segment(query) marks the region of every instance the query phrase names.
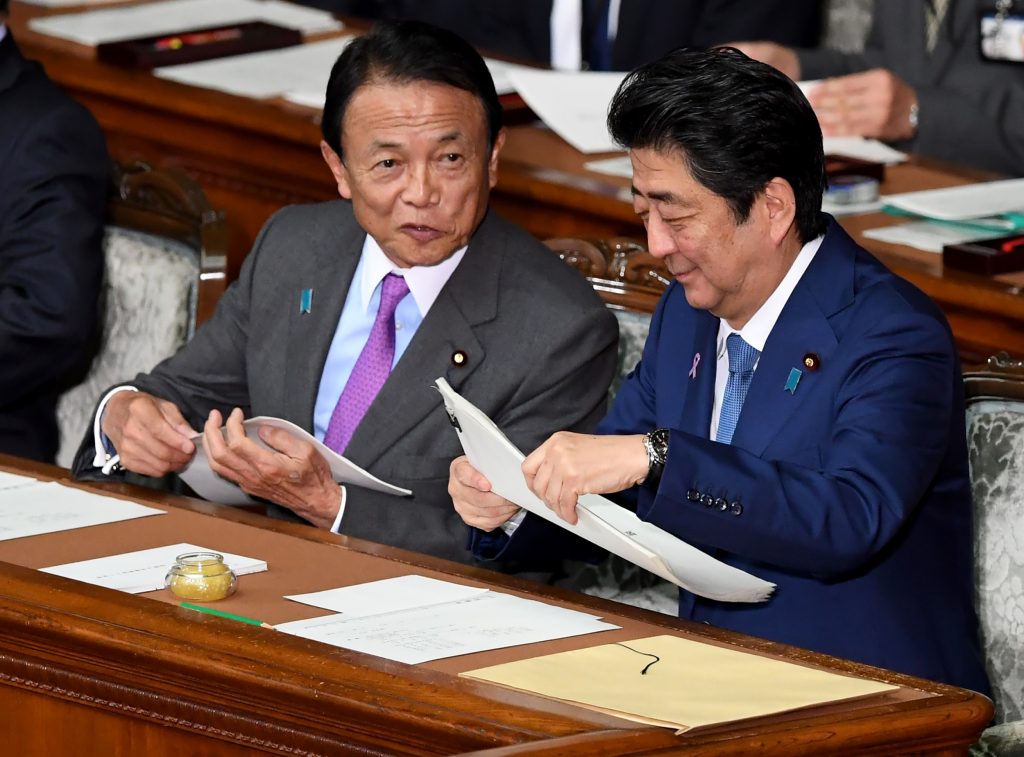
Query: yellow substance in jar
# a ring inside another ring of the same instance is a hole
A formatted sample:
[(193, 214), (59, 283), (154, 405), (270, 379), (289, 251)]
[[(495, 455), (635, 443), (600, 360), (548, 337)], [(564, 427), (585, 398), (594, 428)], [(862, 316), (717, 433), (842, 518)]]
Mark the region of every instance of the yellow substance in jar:
[(201, 555), (190, 554), (180, 556), (167, 575), (165, 583), (172, 593), (183, 599), (198, 601), (215, 601), (229, 596), (234, 593), (236, 586), (236, 576), (218, 555), (209, 554)]

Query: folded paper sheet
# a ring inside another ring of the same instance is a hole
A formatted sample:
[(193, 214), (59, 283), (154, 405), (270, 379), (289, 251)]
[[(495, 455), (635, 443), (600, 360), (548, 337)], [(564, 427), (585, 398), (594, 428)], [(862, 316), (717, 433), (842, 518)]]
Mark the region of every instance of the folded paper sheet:
[(674, 636), (664, 635), (558, 653), (466, 672), (464, 676), (575, 703), (634, 721), (686, 730), (700, 726), (733, 721), (894, 690), (898, 687), (872, 680), (849, 677)]
[(521, 472), (521, 465), (525, 457), (504, 435), (485, 414), (454, 391), (442, 377), (436, 382), (466, 454), (472, 464), (489, 479), (495, 493), (609, 551), (695, 594), (720, 601), (749, 602), (764, 601), (771, 595), (774, 585), (715, 559), (654, 525), (641, 520), (632, 512), (601, 496), (589, 494), (580, 497), (577, 512), (580, 520), (573, 526), (561, 519), (530, 491)]
[[(300, 439), (313, 445), (329, 464), (335, 481), (386, 493), (404, 496), (411, 495), (411, 491), (380, 480), (329, 448), (298, 426), (286, 420), (258, 415), (243, 422), (247, 436), (258, 444), (269, 449), (259, 436), (259, 428), (263, 426), (285, 430)], [(189, 465), (180, 473), (180, 477), (198, 494), (207, 500), (230, 505), (248, 504), (256, 502), (232, 482), (225, 480), (212, 471), (201, 443), (201, 438), (198, 434), (194, 439), (197, 451)]]

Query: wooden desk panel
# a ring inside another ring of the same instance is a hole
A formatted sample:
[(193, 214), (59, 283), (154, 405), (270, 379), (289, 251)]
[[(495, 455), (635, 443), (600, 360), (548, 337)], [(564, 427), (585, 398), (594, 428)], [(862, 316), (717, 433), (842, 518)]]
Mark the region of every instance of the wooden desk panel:
[[(106, 133), (111, 152), (120, 159), (140, 158), (183, 167), (201, 182), (213, 206), (225, 209), (230, 231), (229, 280), (233, 280), (267, 216), (285, 204), (335, 199), (337, 190), (319, 154), (319, 113), (285, 103), (255, 101), (160, 80), (153, 76), (97, 63), (91, 50), (30, 32), (26, 27), (28, 17), (54, 12), (14, 1), (10, 24), (26, 55), (41, 60), (53, 78), (94, 112)], [(527, 125), (512, 127), (500, 167), (499, 182), (492, 196), (494, 207), (541, 238), (644, 236), (629, 202), (628, 181), (585, 171), (584, 161), (602, 156), (583, 156), (546, 129)], [(1024, 273), (989, 278), (942, 269), (940, 257), (905, 247), (868, 241), (864, 243), (897, 273), (909, 279), (937, 301), (947, 314), (966, 360), (974, 362), (1002, 349), (1024, 356)], [(924, 162), (891, 168), (883, 191), (894, 192), (959, 184), (977, 178), (976, 174)], [(879, 213), (842, 221), (857, 236), (863, 229), (895, 222)]]
[[(210, 504), (114, 484), (89, 487), (162, 507), (168, 514), (0, 543), (0, 726), (10, 753), (103, 755), (400, 754), (567, 755), (686, 754), (721, 755), (755, 752), (771, 755), (962, 753), (992, 717), (991, 702), (973, 693), (564, 591)], [(273, 622), (325, 614), (320, 610), (284, 600), (282, 594), (318, 590), (412, 572), (484, 586), (596, 613), (623, 629), (410, 666), (183, 609), (167, 591), (134, 596), (39, 573), (30, 568), (171, 543), (185, 541), (267, 559), (269, 572), (240, 577), (240, 591), (217, 608)], [(459, 672), (514, 659), (667, 632), (853, 675), (865, 675), (901, 686), (887, 694), (675, 734), (669, 730), (643, 726), (564, 703), (457, 677)], [(62, 479), (61, 470), (0, 455), (0, 468)]]

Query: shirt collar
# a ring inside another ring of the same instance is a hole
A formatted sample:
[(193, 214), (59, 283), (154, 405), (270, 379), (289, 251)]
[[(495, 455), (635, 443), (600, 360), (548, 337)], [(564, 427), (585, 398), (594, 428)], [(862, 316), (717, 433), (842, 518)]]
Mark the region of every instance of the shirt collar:
[(763, 351), (768, 338), (791, 295), (820, 247), (824, 237), (820, 235), (803, 246), (783, 279), (769, 297), (744, 326), (741, 330), (732, 329), (725, 319), (720, 319), (718, 334), (717, 349), (719, 358), (725, 349), (726, 339), (731, 333), (738, 333), (745, 342), (759, 351)]
[(446, 283), (461, 261), (467, 249), (465, 245), (443, 261), (433, 266), (415, 266), (408, 268), (399, 268), (386, 255), (374, 238), (367, 233), (362, 250), (362, 276), (359, 282), (362, 312), (367, 312), (374, 291), (387, 274), (394, 273), (404, 277), (421, 317), (425, 317)]

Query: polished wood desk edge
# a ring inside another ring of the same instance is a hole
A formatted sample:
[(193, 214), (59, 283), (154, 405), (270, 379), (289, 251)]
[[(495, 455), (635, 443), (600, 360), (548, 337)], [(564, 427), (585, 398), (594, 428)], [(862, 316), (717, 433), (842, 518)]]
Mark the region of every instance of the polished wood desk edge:
[[(266, 636), (269, 631), (215, 618), (198, 619), (171, 604), (152, 602), (140, 613), (135, 597), (4, 564), (1, 571), (7, 579), (0, 603), (0, 649), (23, 643), (46, 658), (46, 643), (54, 633), (71, 636), (86, 649), (101, 650), (101, 659), (131, 659), (131, 650), (142, 648), (161, 657), (160, 679), (192, 703), (199, 699), (215, 709), (225, 685), (246, 693), (237, 700), (243, 717), (279, 718), (278, 697), (287, 696), (301, 715), (301, 728), (328, 733), (341, 726), (359, 728), (369, 716), (387, 720), (382, 711), (400, 710), (407, 733), (410, 717), (427, 740), (443, 731), (447, 739), (486, 731), (489, 738), (506, 745), (550, 736), (567, 737), (582, 732), (591, 715), (582, 710), (582, 720), (554, 715), (511, 703), (522, 698), (493, 686), (330, 647), (294, 637)], [(792, 738), (793, 728), (819, 730), (847, 744), (885, 743), (883, 733), (855, 733), (857, 723), (892, 718), (893, 726), (922, 743), (933, 737), (938, 723), (957, 725), (941, 738), (969, 744), (991, 718), (992, 705), (986, 698), (970, 692), (704, 626), (582, 595), (371, 543), (329, 535), (306, 526), (267, 519), (233, 509), (118, 484), (99, 484), (86, 487), (223, 517), (305, 539), (496, 584), (543, 599), (555, 599), (640, 620), (761, 653), (883, 680), (931, 695), (908, 701), (880, 703), (842, 714), (852, 731), (837, 737), (835, 715), (798, 712), (781, 717), (711, 727), (686, 734), (686, 744), (714, 743), (747, 731), (746, 737), (759, 742), (772, 735), (782, 741)], [(195, 690), (190, 647), (208, 651), (218, 685), (201, 692)], [(12, 470), (68, 481), (65, 471), (0, 457), (0, 463)], [(629, 728), (615, 731), (615, 742), (635, 729), (646, 749), (664, 741), (663, 729)], [(498, 699), (506, 722), (481, 725), (480, 718)], [(105, 672), (119, 687), (133, 684), (117, 665)], [(57, 644), (49, 650), (51, 663), (69, 664)], [(295, 671), (296, 663), (319, 668), (317, 676)], [(28, 634), (18, 625), (33, 618), (40, 623)], [(271, 650), (289, 663), (286, 667), (266, 656)], [(273, 692), (269, 699), (253, 695), (252, 688)], [(409, 699), (410, 680), (416, 684), (416, 700)], [(36, 595), (40, 586), (46, 587), (45, 604)], [(351, 682), (357, 672), (364, 680)], [(131, 628), (121, 621), (129, 616)]]

